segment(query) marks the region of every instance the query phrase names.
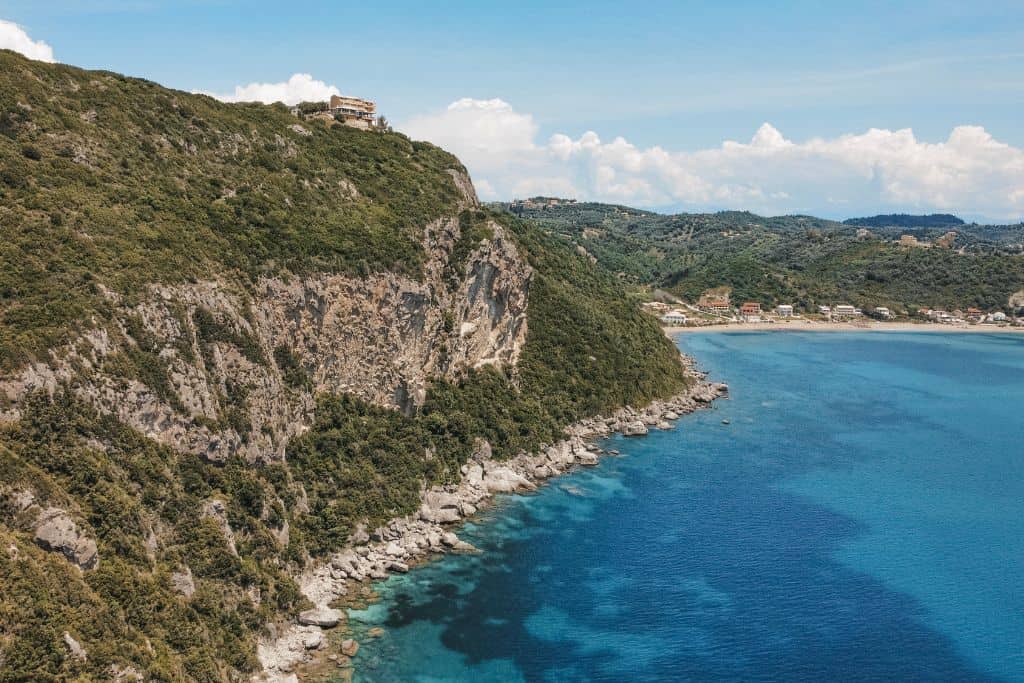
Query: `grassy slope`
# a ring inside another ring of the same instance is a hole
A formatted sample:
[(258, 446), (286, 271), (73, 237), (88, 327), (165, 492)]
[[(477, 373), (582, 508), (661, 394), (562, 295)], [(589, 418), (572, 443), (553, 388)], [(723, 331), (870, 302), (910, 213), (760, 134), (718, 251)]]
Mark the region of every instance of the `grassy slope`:
[[(100, 567), (83, 573), (33, 544), (0, 490), (0, 681), (107, 680), (111, 666), (134, 666), (154, 680), (226, 680), (255, 667), (255, 639), (265, 621), (304, 606), (290, 573), (339, 547), (358, 521), (378, 522), (414, 510), (421, 485), (454, 477), (478, 436), (491, 440), (499, 457), (555, 439), (562, 425), (583, 415), (672, 393), (685, 384), (673, 347), (652, 322), (627, 303), (620, 283), (529, 223), (501, 217), (536, 270), (529, 303), (529, 334), (516, 381), (492, 370), (470, 373), (460, 384), (436, 383), (419, 415), (409, 418), (341, 396), (321, 396), (314, 429), (289, 447), (288, 464), (251, 467), (235, 461), (219, 467), (174, 452), (58, 393), (55, 397), (34, 396), (19, 423), (0, 428), (0, 482), (11, 488), (29, 487), (43, 503), (64, 507), (99, 544)], [(457, 193), (445, 170), (462, 167), (449, 154), (402, 137), (310, 125), (311, 137), (288, 131), (296, 121), (279, 108), (221, 103), (112, 74), (41, 64), (0, 51), (0, 265), (0, 369), (15, 367), (74, 334), (80, 322), (107, 317), (101, 285), (132, 298), (147, 284), (218, 275), (244, 290), (260, 273), (394, 269), (415, 274), (422, 254), (417, 238), (424, 223), (454, 208)], [(215, 523), (198, 515), (205, 500), (224, 500), (239, 554), (232, 554)], [(141, 358), (124, 362), (124, 373), (167, 390), (162, 367)], [(212, 339), (247, 349), (246, 341), (197, 318), (202, 353)], [(172, 592), (170, 576), (188, 566), (198, 589), (189, 601)], [(69, 631), (90, 653), (86, 663), (69, 658), (61, 634)], [(455, 251), (467, 252), (485, 216), (464, 216), (468, 238)], [(277, 349), (272, 360), (288, 371), (288, 349)], [(286, 521), (291, 531), (286, 546), (278, 542)], [(344, 183), (355, 185), (361, 198), (351, 199)], [(436, 457), (424, 458), (425, 446), (434, 446)]]
[[(809, 309), (819, 303), (848, 302), (863, 306), (887, 305), (897, 310), (913, 310), (921, 306), (960, 308), (975, 306), (991, 309), (1006, 307), (1008, 296), (1024, 287), (1024, 257), (1010, 244), (993, 240), (1015, 239), (1018, 232), (1011, 227), (964, 226), (956, 246), (966, 248), (964, 255), (945, 249), (905, 249), (888, 242), (903, 230), (878, 231), (885, 239), (857, 239), (857, 228), (807, 216), (764, 217), (742, 212), (667, 216), (603, 204), (583, 204), (525, 213), (529, 218), (587, 248), (605, 267), (624, 274), (630, 282), (664, 287), (694, 301), (706, 289), (726, 285), (733, 289), (734, 299), (759, 301), (764, 304), (793, 303)], [(933, 238), (944, 230), (921, 233), (921, 238)]]

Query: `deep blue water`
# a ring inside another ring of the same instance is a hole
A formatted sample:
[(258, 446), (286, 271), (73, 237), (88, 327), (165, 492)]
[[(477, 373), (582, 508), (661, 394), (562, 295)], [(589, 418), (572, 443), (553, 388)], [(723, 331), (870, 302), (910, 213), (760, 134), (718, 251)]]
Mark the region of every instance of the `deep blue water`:
[(381, 625), (387, 633), (376, 641), (361, 636), (357, 681), (675, 681), (683, 679), (810, 680), (1024, 680), (1024, 337), (1012, 335), (771, 333), (689, 335), (679, 341), (714, 378), (730, 383), (731, 399), (680, 421), (676, 431), (606, 443), (624, 454), (557, 480), (534, 496), (510, 496), (459, 535), (486, 551), (478, 556), (450, 556), (380, 584), (382, 602), (352, 616), (357, 635)]

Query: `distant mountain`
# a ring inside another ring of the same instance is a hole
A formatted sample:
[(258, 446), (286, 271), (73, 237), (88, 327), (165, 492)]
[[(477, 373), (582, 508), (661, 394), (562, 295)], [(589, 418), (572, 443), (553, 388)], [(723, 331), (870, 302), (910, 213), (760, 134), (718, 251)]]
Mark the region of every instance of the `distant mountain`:
[(940, 228), (961, 226), (966, 223), (957, 216), (950, 214), (914, 215), (907, 214), (888, 214), (869, 217), (851, 218), (842, 222), (846, 225), (864, 227), (873, 227), (877, 228), (888, 227), (921, 228)]

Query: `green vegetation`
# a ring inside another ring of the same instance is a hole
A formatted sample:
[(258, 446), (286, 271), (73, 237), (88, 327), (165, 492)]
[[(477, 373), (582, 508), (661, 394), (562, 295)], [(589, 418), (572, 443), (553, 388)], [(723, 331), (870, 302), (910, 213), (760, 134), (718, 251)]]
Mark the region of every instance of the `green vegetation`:
[[(109, 666), (133, 666), (153, 680), (223, 680), (228, 667), (244, 672), (255, 668), (254, 636), (279, 610), (294, 611), (304, 602), (286, 571), (274, 533), (281, 524), (263, 509), (275, 497), (268, 470), (234, 463), (219, 467), (161, 446), (108, 417), (101, 416), (62, 393), (52, 399), (39, 395), (29, 401), (22, 420), (0, 433), (0, 479), (8, 489), (25, 488), (36, 492), (41, 504), (71, 509), (97, 541), (101, 562), (97, 569), (81, 573), (60, 556), (42, 551), (23, 535), (0, 525), (4, 551), (0, 553), (0, 681), (47, 680), (107, 680)], [(231, 552), (216, 522), (200, 515), (204, 500), (223, 500), (235, 537), (237, 556)], [(169, 576), (187, 565), (193, 571), (197, 594), (185, 601), (172, 590)], [(67, 630), (89, 650), (84, 663), (67, 656), (61, 636)], [(150, 546), (146, 539), (158, 532), (162, 542)]]
[(957, 216), (949, 214), (914, 215), (902, 214), (890, 214), (869, 217), (853, 218), (842, 221), (844, 225), (850, 225), (864, 227), (938, 228), (963, 226), (965, 222)]
[(276, 273), (341, 272), (362, 274), (385, 269), (417, 275), (422, 261), (421, 230), (430, 219), (453, 214), (460, 195), (446, 170), (463, 168), (456, 158), (429, 144), (413, 142), (399, 134), (368, 134), (343, 126), (328, 127), (316, 122), (300, 122), (282, 106), (228, 105), (207, 97), (168, 90), (145, 80), (32, 61), (0, 49), (0, 283), (0, 372), (44, 355), (46, 350), (68, 339), (82, 320), (108, 318), (110, 305), (104, 287), (129, 298), (142, 294), (146, 284), (204, 278), (211, 272), (232, 274), (242, 288), (255, 277)]
[[(415, 509), (422, 486), (453, 480), (481, 437), (503, 458), (557, 439), (566, 423), (594, 413), (673, 394), (686, 383), (674, 346), (629, 301), (619, 281), (529, 222), (485, 211), (459, 211), (459, 193), (447, 171), (463, 167), (442, 150), (400, 136), (299, 122), (280, 107), (226, 104), (108, 73), (37, 63), (0, 50), (0, 373), (8, 373), (74, 337), (86, 325), (104, 326), (122, 351), (95, 362), (106, 375), (142, 382), (173, 407), (184, 412), (162, 352), (171, 343), (181, 357), (210, 368), (214, 344), (229, 344), (254, 365), (276, 364), (291, 392), (311, 388), (310, 368), (287, 344), (264, 350), (245, 325), (229, 324), (205, 308), (174, 310), (181, 329), (196, 331), (174, 341), (159, 339), (135, 316), (113, 322), (115, 306), (141, 300), (149, 284), (187, 282), (215, 275), (248, 301), (260, 276), (334, 272), (362, 275), (384, 270), (417, 276), (423, 259), (422, 228), (440, 216), (458, 216), (461, 230), (446, 275), (455, 284), (475, 246), (491, 236), (490, 220), (500, 220), (532, 266), (527, 343), (515, 370), (479, 369), (453, 382), (436, 381), (419, 412), (409, 417), (345, 396), (319, 396), (312, 430), (289, 444), (284, 462), (211, 464), (163, 446), (73, 398), (77, 377), (51, 395), (38, 393), (19, 403), (20, 419), (0, 428), (0, 681), (110, 680), (116, 670), (132, 667), (155, 681), (224, 681), (241, 679), (255, 668), (255, 642), (266, 622), (290, 618), (305, 604), (292, 577), (311, 561), (340, 548), (359, 522), (372, 527)], [(14, 508), (12, 493), (30, 490), (41, 505), (63, 508), (98, 546), (100, 566), (83, 572), (33, 543), (31, 527)], [(254, 389), (228, 377), (215, 383), (222, 414), (193, 420), (198, 425), (251, 435), (248, 411)], [(196, 593), (180, 595), (171, 576), (190, 569)], [(63, 641), (65, 630), (86, 648), (88, 660), (73, 659)]]
[[(1024, 288), (1024, 256), (1017, 241), (1024, 239), (1024, 226), (960, 226), (953, 248), (907, 248), (892, 243), (904, 230), (872, 230), (865, 234), (858, 228), (808, 216), (761, 217), (747, 212), (663, 215), (620, 206), (583, 203), (536, 210), (517, 208), (517, 213), (533, 220), (565, 240), (582, 246), (607, 268), (618, 273), (628, 285), (661, 287), (687, 300), (696, 301), (704, 291), (719, 287), (731, 288), (734, 301), (756, 301), (768, 306), (787, 302), (809, 311), (817, 305), (844, 302), (864, 307), (887, 306), (897, 311), (915, 311), (918, 307), (1006, 309), (1010, 295)], [(942, 235), (948, 227), (913, 232), (919, 239), (930, 240)]]

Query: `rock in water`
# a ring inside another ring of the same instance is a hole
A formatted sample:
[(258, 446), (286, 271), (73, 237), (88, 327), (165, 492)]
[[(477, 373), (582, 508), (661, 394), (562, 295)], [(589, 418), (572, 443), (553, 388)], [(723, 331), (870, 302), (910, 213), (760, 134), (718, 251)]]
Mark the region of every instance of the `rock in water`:
[(357, 654), (359, 647), (359, 643), (353, 639), (346, 639), (341, 642), (341, 653), (348, 657), (353, 657)]

